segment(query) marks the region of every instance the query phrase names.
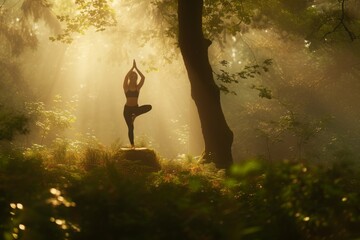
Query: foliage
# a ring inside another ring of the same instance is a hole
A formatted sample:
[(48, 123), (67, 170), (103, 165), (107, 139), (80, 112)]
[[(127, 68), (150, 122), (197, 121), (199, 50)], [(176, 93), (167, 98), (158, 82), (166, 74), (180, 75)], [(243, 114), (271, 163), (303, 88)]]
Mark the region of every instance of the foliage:
[(6, 140), (11, 141), (16, 133), (25, 134), (29, 131), (27, 127), (28, 119), (23, 113), (15, 113), (9, 110), (4, 110), (4, 109), (0, 104), (0, 140)]
[[(8, 9), (2, 5), (0, 8), (0, 33), (2, 46), (0, 48), (1, 52), (1, 61), (6, 58), (13, 56), (18, 56), (28, 47), (32, 49), (36, 48), (38, 44), (38, 41), (34, 32), (29, 25), (28, 22), (11, 9)], [(13, 20), (15, 16), (16, 21)]]
[[(356, 40), (360, 27), (358, 22), (359, 16), (353, 10), (356, 1), (344, 0), (335, 2), (331, 0), (318, 2), (305, 0), (288, 1), (282, 0), (247, 0), (241, 1), (211, 0), (203, 3), (203, 29), (205, 37), (225, 45), (228, 37), (249, 32), (250, 29), (271, 29), (275, 31), (287, 33), (283, 36), (296, 35), (306, 40), (314, 47), (318, 47), (320, 43), (331, 43), (352, 40)], [(110, 2), (105, 0), (91, 1), (80, 0), (75, 2), (74, 10), (68, 14), (56, 16), (59, 20), (67, 25), (64, 32), (49, 39), (70, 43), (73, 39), (73, 33), (83, 33), (93, 26), (98, 31), (103, 31), (107, 28), (116, 24), (114, 11)], [(178, 32), (177, 27), (177, 2), (170, 0), (157, 0), (149, 2), (147, 6), (150, 10), (151, 18), (156, 18), (158, 29), (153, 29), (141, 32), (149, 37), (142, 37), (149, 40), (154, 37), (166, 37), (177, 39)], [(139, 1), (128, 1), (124, 4), (141, 5)]]
[[(41, 159), (38, 155), (24, 155), (16, 151), (0, 155), (0, 209), (2, 217), (0, 221), (0, 231), (4, 239), (108, 239), (203, 239), (335, 239), (356, 239), (360, 233), (357, 227), (360, 222), (359, 211), (360, 191), (360, 166), (355, 159), (340, 160), (333, 164), (322, 165), (285, 161), (279, 161), (270, 165), (259, 160), (250, 160), (233, 166), (228, 174), (217, 170), (213, 164), (203, 164), (188, 155), (172, 160), (161, 159), (162, 170), (153, 173), (135, 174), (134, 168), (142, 169), (137, 163), (120, 164), (124, 159), (118, 159), (116, 147), (112, 150), (95, 147), (102, 155), (103, 163), (85, 170), (79, 162), (68, 162), (66, 168), (61, 164), (49, 164), (49, 156), (43, 154)], [(84, 158), (93, 158), (82, 150)], [(56, 152), (51, 149), (44, 148), (40, 151)], [(50, 158), (62, 158), (55, 154)], [(125, 168), (133, 169), (128, 172)]]
[(76, 118), (73, 112), (76, 106), (76, 101), (74, 100), (70, 101), (64, 104), (61, 97), (62, 96), (58, 95), (53, 99), (54, 105), (47, 109), (44, 102), (30, 102), (26, 103), (27, 112), (31, 118), (33, 118), (36, 127), (40, 128), (41, 142), (42, 145), (44, 139), (52, 132), (61, 131), (70, 128), (72, 123), (75, 122)]
[(63, 33), (59, 34), (55, 37), (50, 37), (50, 40), (55, 41), (60, 41), (66, 43), (72, 43), (73, 39), (72, 33), (77, 33), (84, 34), (86, 30), (92, 27), (97, 31), (95, 32), (104, 31), (106, 27), (113, 26), (117, 23), (116, 22), (114, 11), (110, 5), (110, 1), (106, 0), (98, 0), (94, 1), (82, 0), (76, 0), (75, 3), (76, 6), (73, 12), (76, 14), (70, 15), (57, 16), (60, 22), (66, 23), (66, 27)]
[(303, 156), (305, 146), (321, 133), (325, 131), (326, 125), (330, 122), (330, 118), (325, 118), (317, 119), (295, 111), (292, 107), (287, 104), (284, 104), (277, 100), (284, 109), (284, 114), (279, 116), (278, 120), (271, 120), (267, 121), (263, 120), (260, 120), (256, 129), (260, 137), (265, 138), (266, 143), (267, 155), (267, 159), (271, 161), (271, 145), (280, 142), (289, 141), (289, 135), (295, 139), (295, 146), (288, 143), (289, 148), (290, 148), (296, 152), (296, 159), (301, 160)]
[[(325, 120), (311, 118), (288, 109), (277, 120), (263, 121), (257, 129), (269, 143), (283, 140), (286, 133), (297, 138), (299, 157), (304, 163), (285, 161), (275, 162), (271, 165), (258, 161), (250, 161), (234, 166), (228, 176), (210, 164), (198, 164), (197, 159), (187, 156), (172, 160), (161, 160), (162, 170), (151, 174), (144, 167), (122, 158), (117, 153), (119, 148), (110, 149), (100, 144), (94, 136), (85, 136), (86, 140), (71, 141), (67, 139), (55, 138), (50, 147), (34, 144), (24, 152), (7, 152), (0, 150), (0, 238), (9, 239), (113, 239), (122, 238), (157, 239), (161, 238), (210, 239), (355, 239), (359, 237), (359, 171), (358, 159), (345, 151), (338, 151), (334, 157), (337, 161), (321, 165), (306, 162), (302, 154), (303, 146), (308, 144), (324, 130)], [(286, 30), (280, 35), (287, 38), (290, 33), (306, 37), (306, 45), (313, 47), (320, 41), (333, 42), (338, 39), (355, 40), (358, 26), (357, 15), (351, 12), (352, 1), (320, 1), (312, 6), (313, 2), (300, 0), (232, 1), (215, 0), (205, 2), (204, 27), (206, 36), (224, 42), (229, 35), (246, 32), (249, 26), (262, 29), (275, 26), (275, 31)], [(0, 47), (6, 53), (2, 58), (0, 78), (2, 103), (9, 103), (12, 97), (18, 102), (24, 102), (15, 93), (22, 92), (17, 83), (20, 78), (18, 66), (10, 64), (6, 57), (20, 54), (26, 46), (37, 47), (36, 35), (28, 21), (5, 8), (0, 6), (0, 29), (7, 42)], [(71, 42), (72, 32), (83, 32), (92, 27), (100, 31), (114, 23), (112, 13), (106, 1), (77, 1), (77, 11), (58, 18), (68, 25), (65, 33), (51, 39)], [(30, 112), (37, 116), (37, 123), (43, 139), (60, 130), (67, 129), (74, 120), (71, 108), (49, 107), (40, 102), (28, 105)], [(25, 125), (27, 121), (20, 111), (10, 110), (14, 107), (10, 104), (0, 108), (0, 138), (11, 139), (15, 132), (26, 133)], [(237, 83), (243, 79), (252, 78), (268, 70), (265, 62), (261, 65), (246, 66), (243, 71), (233, 74), (224, 69), (215, 74), (223, 84)], [(28, 0), (22, 6), (25, 16), (35, 19), (52, 19), (49, 2)], [(176, 36), (176, 9), (172, 6), (177, 1), (154, 1), (167, 23), (168, 36)], [(252, 85), (261, 98), (274, 99), (273, 93), (266, 86)], [(230, 92), (226, 85), (219, 85), (222, 90)], [(228, 61), (222, 61), (223, 67), (227, 67)], [(333, 143), (330, 148), (339, 148)], [(340, 8), (345, 3), (346, 9)]]
[[(203, 30), (206, 37), (215, 40), (223, 41), (223, 33), (226, 32), (232, 35), (235, 35), (240, 32), (245, 32), (249, 29), (243, 26), (251, 23), (251, 12), (249, 9), (251, 3), (243, 1), (212, 0), (210, 1), (204, 1), (203, 16)], [(166, 0), (158, 0), (156, 1), (152, 1), (152, 5), (154, 5), (157, 12), (158, 12), (162, 22), (167, 26), (165, 30), (166, 35), (170, 37), (176, 38), (178, 33), (177, 28), (177, 5), (176, 1)]]
[[(292, 1), (280, 0), (252, 0), (238, 1), (212, 0), (210, 1), (204, 1), (203, 16), (203, 27), (206, 37), (224, 44), (228, 36), (235, 36), (239, 33), (245, 33), (251, 29), (270, 29), (281, 32), (285, 31), (285, 37), (291, 34), (298, 35), (312, 43), (312, 47), (318, 47), (320, 43), (329, 43), (353, 40), (356, 40), (359, 33), (359, 16), (353, 9), (356, 5), (356, 1), (345, 0), (337, 1), (320, 1), (296, 0)], [(157, 0), (152, 3), (161, 11), (162, 20), (169, 25), (166, 29), (168, 36), (177, 36), (176, 25), (174, 21), (176, 14), (176, 2), (169, 0)]]
[[(257, 64), (244, 66), (243, 70), (239, 71), (240, 72), (231, 73), (224, 69), (219, 69), (220, 73), (213, 72), (217, 81), (221, 82), (219, 85), (219, 89), (226, 94), (230, 93), (236, 95), (236, 91), (230, 91), (228, 87), (222, 84), (223, 83), (228, 84), (238, 83), (242, 80), (251, 78), (252, 79), (256, 77), (261, 75), (261, 74), (269, 71), (269, 68), (272, 64), (272, 59), (265, 59), (261, 65)], [(271, 90), (265, 87), (261, 86), (257, 86), (253, 84), (251, 88), (259, 91), (259, 97), (271, 99), (272, 97)], [(224, 68), (229, 67), (230, 63), (225, 60), (220, 61), (220, 63)]]
[(25, 110), (22, 102), (27, 99), (29, 94), (29, 90), (27, 85), (24, 80), (20, 72), (20, 68), (16, 63), (11, 61), (3, 62), (0, 59), (0, 140), (12, 140), (16, 134), (25, 134), (29, 132), (28, 124), (29, 120)]

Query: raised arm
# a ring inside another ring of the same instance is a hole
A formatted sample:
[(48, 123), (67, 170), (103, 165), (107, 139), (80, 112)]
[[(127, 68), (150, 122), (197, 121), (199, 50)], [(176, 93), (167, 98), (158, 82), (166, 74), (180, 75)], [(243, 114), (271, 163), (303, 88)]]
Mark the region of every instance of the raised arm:
[(125, 92), (129, 89), (128, 88), (129, 82), (128, 84), (129, 79), (129, 75), (133, 70), (135, 67), (135, 65), (133, 65), (133, 67), (129, 70), (124, 79), (123, 84), (123, 88)]
[(134, 62), (134, 67), (137, 72), (140, 76), (141, 79), (140, 80), (138, 84), (137, 85), (137, 89), (140, 90), (140, 89), (143, 85), (145, 80), (145, 77), (137, 67), (136, 64), (135, 59)]

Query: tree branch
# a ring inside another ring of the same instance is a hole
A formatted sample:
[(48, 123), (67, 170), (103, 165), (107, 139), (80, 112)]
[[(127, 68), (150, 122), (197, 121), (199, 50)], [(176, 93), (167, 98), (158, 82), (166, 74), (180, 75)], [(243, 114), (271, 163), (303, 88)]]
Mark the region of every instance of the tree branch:
[(323, 38), (326, 39), (327, 36), (335, 32), (338, 28), (342, 26), (349, 36), (350, 40), (353, 41), (358, 37), (348, 28), (348, 27), (345, 23), (346, 18), (345, 7), (345, 2), (346, 0), (339, 0), (339, 2), (341, 1), (341, 16), (339, 20), (339, 22), (333, 29), (333, 30), (328, 32), (324, 34)]

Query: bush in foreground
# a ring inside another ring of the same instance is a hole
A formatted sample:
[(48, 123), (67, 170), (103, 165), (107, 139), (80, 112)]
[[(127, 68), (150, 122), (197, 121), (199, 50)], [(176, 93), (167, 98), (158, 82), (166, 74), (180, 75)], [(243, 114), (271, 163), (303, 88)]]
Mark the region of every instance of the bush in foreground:
[[(358, 239), (360, 235), (360, 193), (360, 170), (357, 162), (347, 160), (328, 166), (282, 161), (270, 165), (258, 160), (248, 161), (233, 167), (228, 175), (209, 164), (202, 164), (190, 157), (172, 160), (160, 160), (162, 169), (156, 172), (144, 171), (144, 166), (124, 159), (116, 159), (120, 155), (100, 147), (96, 152), (96, 160), (93, 154), (81, 155), (91, 157), (91, 162), (97, 161), (99, 165), (86, 168), (83, 163), (90, 159), (78, 160), (74, 163), (58, 164), (48, 155), (28, 155), (9, 153), (0, 155), (0, 234), (5, 240), (16, 239), (180, 239), (343, 239)], [(47, 157), (51, 158), (51, 164), (48, 163)]]

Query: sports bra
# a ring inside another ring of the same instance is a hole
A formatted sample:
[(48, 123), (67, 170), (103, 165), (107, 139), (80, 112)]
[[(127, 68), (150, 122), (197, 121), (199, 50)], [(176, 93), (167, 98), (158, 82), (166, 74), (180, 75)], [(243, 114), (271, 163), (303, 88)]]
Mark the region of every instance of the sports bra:
[(139, 91), (135, 90), (128, 90), (125, 94), (127, 98), (130, 97), (138, 97), (139, 95)]

